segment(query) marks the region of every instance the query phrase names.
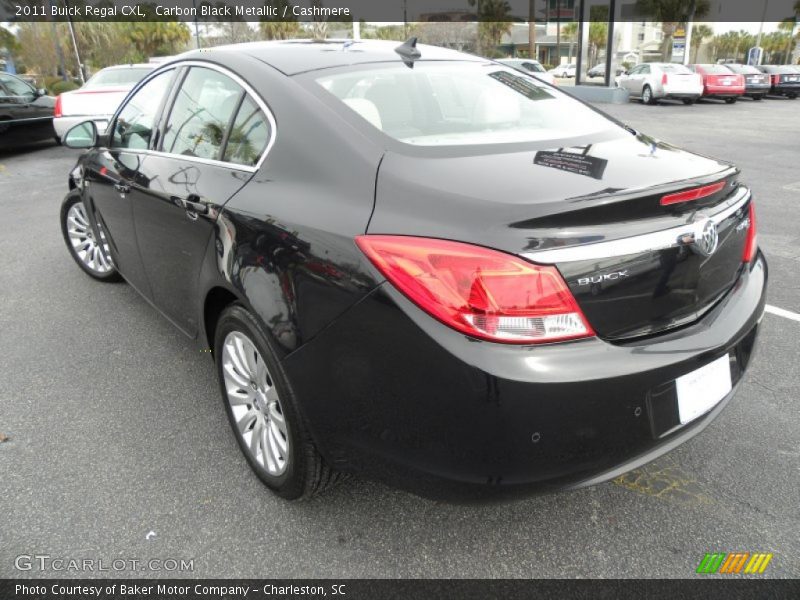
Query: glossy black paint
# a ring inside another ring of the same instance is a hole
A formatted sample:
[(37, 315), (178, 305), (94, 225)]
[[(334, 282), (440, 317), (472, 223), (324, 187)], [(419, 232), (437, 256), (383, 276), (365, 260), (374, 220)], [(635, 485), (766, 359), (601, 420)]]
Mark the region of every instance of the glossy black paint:
[[(727, 401), (688, 426), (675, 428), (674, 379), (728, 352), (737, 381), (749, 361), (764, 304), (767, 274), (763, 256), (747, 266), (729, 264), (743, 244), (737, 236), (719, 254), (719, 279), (712, 279), (699, 261), (670, 256), (627, 257), (642, 263), (640, 279), (577, 297), (601, 337), (543, 346), (512, 346), (475, 340), (441, 325), (388, 284), (356, 247), (353, 238), (366, 232), (428, 236), (465, 241), (517, 253), (616, 239), (670, 227), (724, 200), (736, 187), (736, 170), (726, 163), (688, 153), (621, 126), (596, 136), (494, 149), (447, 150), (412, 148), (388, 138), (311, 87), (304, 71), (350, 64), (400, 60), (389, 44), (363, 45), (357, 53), (328, 44), (289, 43), (245, 45), (191, 53), (182, 59), (221, 65), (249, 83), (275, 116), (278, 133), (265, 161), (255, 172), (219, 163), (207, 164), (149, 150), (132, 152), (96, 148), (81, 157), (82, 176), (71, 183), (81, 189), (91, 217), (103, 223), (119, 271), (171, 322), (209, 348), (217, 313), (234, 300), (253, 313), (279, 352), (319, 451), (336, 468), (364, 472), (427, 494), (485, 497), (507, 492), (556, 489), (594, 482), (658, 455), (703, 429)], [(729, 181), (729, 189), (692, 205), (660, 206), (661, 195), (722, 179)], [(695, 304), (666, 292), (655, 309), (659, 278), (674, 257), (675, 266), (665, 285), (694, 280)], [(641, 325), (695, 313), (699, 304), (704, 310), (678, 328), (641, 338)], [(553, 152), (581, 152), (588, 168), (581, 173), (554, 168)], [(423, 58), (478, 60), (454, 52), (423, 49)], [(561, 268), (568, 280), (595, 267), (578, 264)], [(638, 293), (637, 305), (631, 310), (624, 298)]]
[(2, 77), (13, 78), (19, 86), (23, 86), (30, 91), (22, 95), (15, 93), (0, 80), (0, 148), (11, 149), (39, 141), (55, 139), (56, 134), (52, 124), (55, 102), (55, 98), (47, 95), (43, 95), (32, 86), (23, 80), (7, 73), (2, 73)]

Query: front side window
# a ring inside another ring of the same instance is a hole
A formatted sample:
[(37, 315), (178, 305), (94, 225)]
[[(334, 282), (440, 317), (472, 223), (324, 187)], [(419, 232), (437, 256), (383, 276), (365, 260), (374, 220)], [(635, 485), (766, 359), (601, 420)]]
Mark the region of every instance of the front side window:
[(429, 62), (419, 61), (411, 70), (401, 63), (366, 69), (356, 68), (318, 76), (314, 81), (342, 104), (379, 130), (404, 143), (423, 146), (462, 146), (484, 144), (511, 143), (561, 139), (615, 129), (615, 125), (589, 108), (544, 84), (513, 69), (485, 63)]
[(192, 67), (183, 81), (175, 99), (165, 130), (162, 148), (164, 152), (192, 157), (216, 160), (221, 158), (225, 135), (242, 98), (244, 89), (227, 76), (217, 71), (201, 67)]
[(10, 96), (31, 96), (35, 95), (35, 89), (23, 81), (14, 77), (8, 76), (0, 76), (0, 83), (7, 91)]
[(237, 164), (252, 166), (256, 165), (261, 155), (265, 150), (271, 135), (271, 125), (266, 116), (253, 99), (248, 96), (242, 102), (230, 132), (224, 153), (223, 160)]
[(144, 150), (149, 148), (159, 109), (169, 87), (174, 71), (170, 70), (157, 75), (138, 90), (127, 102), (115, 122), (112, 133), (111, 148)]

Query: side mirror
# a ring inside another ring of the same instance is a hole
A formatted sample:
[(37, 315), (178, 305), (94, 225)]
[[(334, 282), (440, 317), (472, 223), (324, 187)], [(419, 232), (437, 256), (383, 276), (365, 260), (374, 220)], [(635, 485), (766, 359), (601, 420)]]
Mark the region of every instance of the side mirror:
[(96, 126), (93, 121), (85, 121), (75, 126), (68, 131), (62, 140), (65, 146), (75, 149), (84, 149), (96, 147), (98, 139), (98, 134)]
[(36, 90), (36, 95), (37, 97), (46, 96), (47, 94), (47, 90), (43, 88), (40, 88)]

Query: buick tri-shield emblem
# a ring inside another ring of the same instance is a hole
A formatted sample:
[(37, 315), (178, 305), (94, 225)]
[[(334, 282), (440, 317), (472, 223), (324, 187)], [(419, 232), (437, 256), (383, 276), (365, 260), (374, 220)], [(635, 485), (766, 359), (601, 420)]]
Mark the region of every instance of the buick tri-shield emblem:
[(699, 222), (694, 239), (693, 246), (700, 254), (707, 256), (711, 255), (717, 250), (719, 240), (716, 225), (710, 218), (706, 218)]

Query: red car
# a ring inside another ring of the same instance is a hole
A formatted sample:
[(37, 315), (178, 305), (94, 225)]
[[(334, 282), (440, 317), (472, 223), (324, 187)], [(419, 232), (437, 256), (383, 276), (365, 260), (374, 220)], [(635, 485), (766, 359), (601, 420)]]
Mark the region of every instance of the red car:
[(743, 75), (737, 74), (730, 69), (723, 65), (715, 64), (697, 64), (695, 65), (689, 65), (689, 68), (702, 76), (704, 85), (703, 97), (707, 97), (724, 99), (726, 103), (733, 104), (740, 97), (744, 95), (746, 90), (745, 79)]

